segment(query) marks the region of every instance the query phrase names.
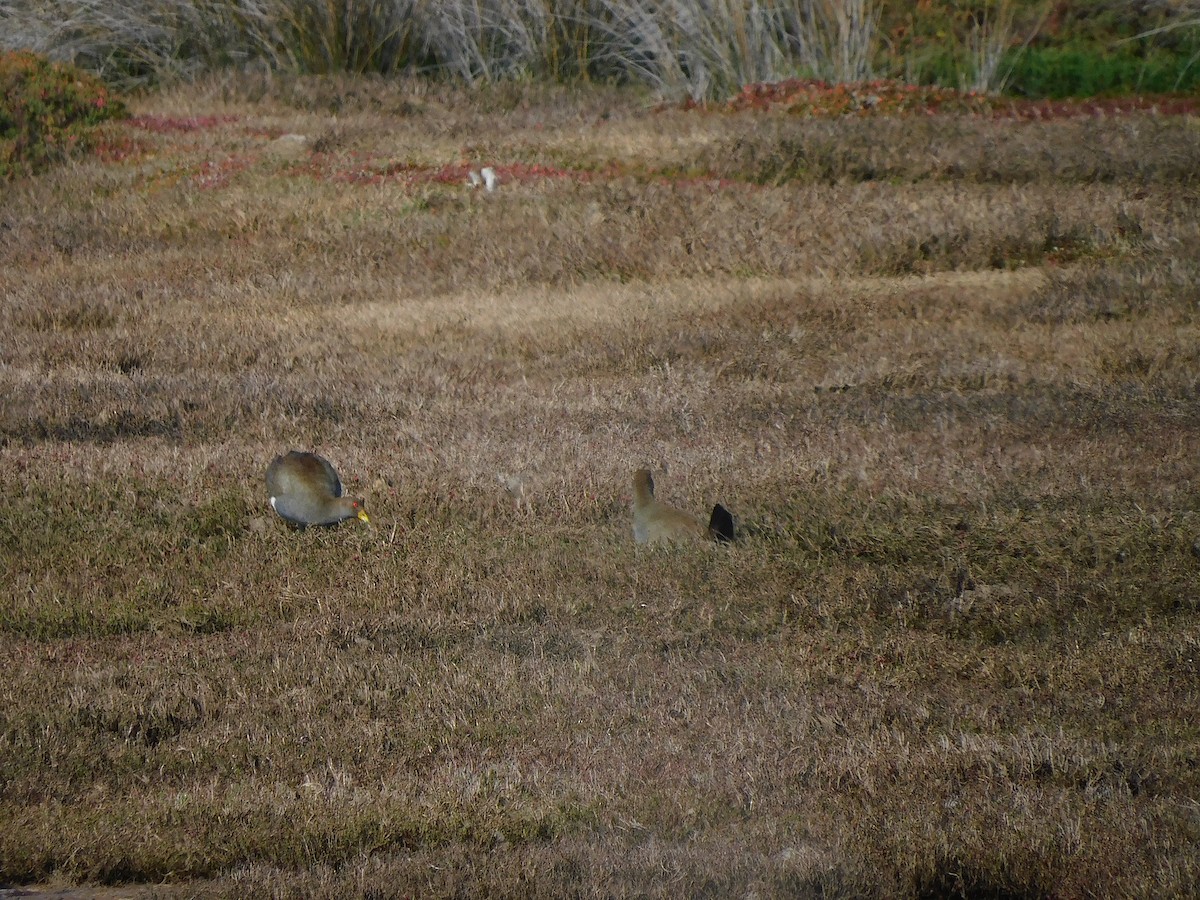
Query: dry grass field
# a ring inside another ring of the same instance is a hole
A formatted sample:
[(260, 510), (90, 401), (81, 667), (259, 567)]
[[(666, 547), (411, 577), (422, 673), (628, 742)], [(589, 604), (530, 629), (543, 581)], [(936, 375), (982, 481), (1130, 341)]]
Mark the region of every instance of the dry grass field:
[[(3, 187), (0, 207), (0, 885), (133, 885), (152, 896), (1147, 897), (1196, 894), (1200, 862), (1200, 132), (1196, 118), (1145, 114), (1032, 122), (947, 116), (816, 121), (767, 113), (652, 110), (628, 94), (513, 85), (474, 92), (405, 81), (216, 82), (133, 101), (134, 120), (105, 126), (104, 156)], [(292, 532), (268, 510), (262, 472), (289, 447), (320, 451), (367, 501), (372, 523)], [(628, 507), (632, 471), (653, 467), (661, 498), (701, 514), (719, 500), (739, 517), (736, 544), (635, 550)], [(469, 167), (499, 171), (496, 192), (466, 187)], [(500, 475), (523, 481), (524, 503), (507, 494)]]

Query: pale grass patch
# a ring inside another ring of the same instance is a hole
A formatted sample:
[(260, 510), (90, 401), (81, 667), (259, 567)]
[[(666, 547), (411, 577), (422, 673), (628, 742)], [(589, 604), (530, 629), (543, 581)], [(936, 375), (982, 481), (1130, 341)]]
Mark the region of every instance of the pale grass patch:
[[(1197, 535), (1195, 416), (1194, 187), (1165, 162), (1191, 150), (1168, 125), (1109, 123), (1114, 146), (1159, 168), (1093, 182), (1066, 171), (1000, 182), (923, 165), (930, 133), (875, 125), (911, 166), (894, 179), (787, 173), (787, 154), (822, 135), (846, 138), (829, 171), (852, 172), (872, 155), (860, 122), (813, 127), (714, 116), (653, 115), (628, 102), (605, 128), (582, 125), (558, 97), (514, 111), (588, 176), (506, 181), (490, 196), (442, 182), (343, 183), (264, 155), (272, 130), (313, 132), (324, 114), (237, 98), (239, 122), (147, 138), (154, 161), (82, 165), (15, 188), (4, 200), (0, 373), (0, 576), (10, 589), (0, 607), (10, 666), (0, 690), (0, 880), (157, 884), (160, 895), (337, 896), (357, 894), (612, 896), (1184, 893), (1194, 882), (1195, 706)], [(470, 106), (439, 125), (432, 95), (372, 83), (328, 83), (294, 102), (379, 91), (377, 122), (360, 110), (329, 151), (340, 163), (457, 165), (464, 149), (528, 164), (547, 160), (507, 114)], [(267, 507), (262, 474), (273, 455), (292, 447), (322, 452), (367, 503), (372, 525), (290, 532)], [(691, 510), (722, 502), (738, 516), (744, 539), (733, 545), (638, 553), (631, 540), (630, 476), (641, 465), (661, 471), (664, 496)], [(939, 149), (945, 160), (992, 160), (1006, 172), (1079, 152), (1080, 130), (953, 122)], [(145, 100), (146, 111), (221, 109), (219, 93)], [(738, 132), (780, 158), (769, 178), (752, 150), (713, 162)], [(192, 174), (235, 153), (250, 161), (222, 185), (201, 184)], [(517, 504), (499, 474), (526, 477), (533, 490)], [(618, 153), (631, 169), (597, 177)], [(692, 180), (693, 166), (734, 178)], [(401, 99), (428, 107), (387, 113)]]

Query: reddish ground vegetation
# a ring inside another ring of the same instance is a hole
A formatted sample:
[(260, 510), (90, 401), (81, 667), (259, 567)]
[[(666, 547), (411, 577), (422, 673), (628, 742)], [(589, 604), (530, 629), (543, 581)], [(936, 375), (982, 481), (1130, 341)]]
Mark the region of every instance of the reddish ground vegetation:
[(734, 111), (748, 109), (783, 112), (818, 117), (833, 117), (851, 115), (931, 114), (936, 112), (981, 113), (990, 110), (990, 100), (986, 95), (934, 87), (911, 85), (889, 80), (881, 80), (842, 84), (830, 84), (821, 80), (789, 79), (781, 82), (763, 82), (746, 85), (739, 94), (726, 103), (723, 108)]
[(1029, 100), (1013, 101), (996, 105), (995, 114), (999, 117), (1008, 118), (1049, 120), (1073, 118), (1103, 118), (1144, 113), (1167, 116), (1196, 115), (1200, 108), (1200, 96), (1140, 96), (1120, 98), (1096, 98), (1077, 100)]
[[(1194, 115), (1200, 107), (1200, 98), (1193, 96), (1141, 96), (1071, 100), (1016, 100), (974, 92), (880, 80), (847, 84), (830, 84), (820, 80), (790, 79), (778, 82), (763, 82), (746, 85), (740, 93), (718, 109), (725, 111), (753, 110), (816, 117), (970, 114), (1022, 119), (1053, 119), (1109, 116), (1148, 112), (1164, 115)], [(696, 108), (699, 104), (689, 103), (686, 108)]]
[(243, 154), (231, 156), (221, 160), (212, 161), (208, 160), (201, 162), (199, 169), (192, 177), (198, 187), (209, 189), (226, 186), (235, 175), (251, 167), (255, 161), (255, 157)]
[(127, 121), (131, 126), (154, 133), (185, 133), (209, 130), (239, 121), (238, 116), (228, 115), (214, 115), (181, 117), (153, 114), (143, 114), (130, 117)]

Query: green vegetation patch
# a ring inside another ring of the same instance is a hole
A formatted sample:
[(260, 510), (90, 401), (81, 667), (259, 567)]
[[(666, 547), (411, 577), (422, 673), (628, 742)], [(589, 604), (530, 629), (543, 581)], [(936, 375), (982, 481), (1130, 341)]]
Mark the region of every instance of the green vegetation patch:
[(0, 54), (0, 178), (7, 179), (34, 172), (94, 147), (97, 126), (107, 120), (125, 117), (125, 107), (98, 78), (73, 66), (54, 63), (34, 53), (21, 51)]
[(987, 113), (993, 105), (983, 93), (909, 84), (893, 80), (879, 80), (838, 84), (831, 84), (818, 80), (790, 79), (784, 81), (748, 85), (725, 105), (732, 110), (773, 108), (797, 115), (813, 117), (947, 113)]
[(1020, 96), (1053, 98), (1113, 96), (1131, 93), (1160, 94), (1195, 91), (1200, 85), (1200, 69), (1194, 57), (1186, 57), (1164, 50), (1126, 44), (1112, 50), (1077, 44), (1067, 46), (1030, 48), (1021, 54), (1013, 54), (1010, 61), (1011, 75), (1007, 92)]

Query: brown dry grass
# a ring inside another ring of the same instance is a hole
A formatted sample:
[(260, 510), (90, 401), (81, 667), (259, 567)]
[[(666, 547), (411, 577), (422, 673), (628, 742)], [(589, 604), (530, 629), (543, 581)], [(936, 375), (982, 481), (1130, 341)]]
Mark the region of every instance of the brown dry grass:
[[(0, 686), (0, 882), (162, 883), (154, 894), (258, 896), (437, 895), (1154, 896), (1191, 893), (1200, 877), (1199, 611), (1200, 135), (1193, 120), (1027, 123), (957, 120), (820, 123), (644, 110), (624, 95), (510, 87), (476, 94), (397, 82), (222, 84), (142, 101), (144, 114), (230, 116), (189, 132), (122, 128), (143, 150), (123, 163), (87, 163), (11, 187), (0, 201), (0, 562), (5, 676)], [(368, 500), (373, 526), (290, 532), (267, 514), (261, 481), (268, 460), (289, 446), (319, 449)], [(626, 503), (633, 468), (657, 468), (665, 497), (698, 511), (719, 500), (739, 514), (746, 538), (734, 547), (635, 552)], [(514, 172), (494, 195), (404, 173), (467, 162)], [(530, 507), (514, 505), (496, 474), (526, 477)], [(319, 140), (317, 154), (277, 151), (284, 131)]]

